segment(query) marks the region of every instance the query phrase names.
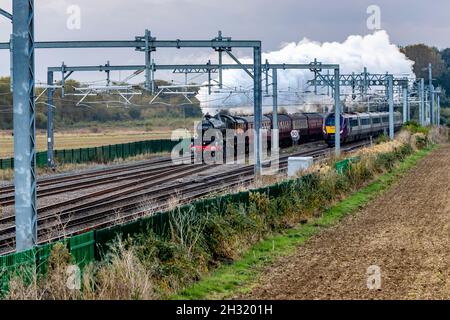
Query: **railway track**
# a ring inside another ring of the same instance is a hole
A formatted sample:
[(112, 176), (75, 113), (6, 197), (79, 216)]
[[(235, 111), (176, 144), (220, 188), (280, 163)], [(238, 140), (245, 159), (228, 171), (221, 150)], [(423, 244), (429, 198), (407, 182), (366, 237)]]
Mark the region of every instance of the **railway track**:
[[(125, 182), (137, 170), (144, 176), (139, 179), (139, 184), (134, 181), (98, 191), (84, 196), (55, 203), (38, 209), (38, 237), (40, 243), (59, 239), (63, 236), (67, 236), (95, 228), (107, 227), (118, 223), (129, 221), (148, 214), (166, 209), (170, 200), (177, 194), (177, 204), (181, 205), (205, 196), (231, 189), (239, 185), (247, 186), (253, 182), (253, 165), (247, 165), (234, 170), (225, 171), (193, 180), (179, 181), (172, 183), (168, 182), (198, 174), (208, 169), (214, 168), (214, 165), (185, 165), (173, 168), (160, 168), (153, 170), (147, 170), (138, 168), (149, 164), (140, 164), (137, 168), (133, 168), (123, 177), (115, 177)], [(5, 253), (13, 251), (15, 234), (14, 215), (10, 215), (0, 218), (0, 252)], [(280, 170), (285, 171), (287, 167), (287, 160), (289, 156), (312, 156), (317, 159), (327, 156), (332, 149), (321, 147), (285, 156), (280, 158)], [(96, 183), (110, 178), (109, 173), (101, 177), (92, 179), (94, 173), (89, 173), (86, 181), (86, 174), (81, 174), (69, 182), (77, 188), (89, 181)], [(50, 184), (46, 190), (47, 194), (64, 190)], [(367, 142), (347, 146), (343, 151), (349, 151), (367, 144)], [(114, 172), (118, 173), (121, 168), (113, 168)]]
[[(64, 174), (52, 177), (38, 179), (37, 188), (37, 195), (39, 199), (46, 197), (93, 187), (122, 182), (123, 181), (131, 181), (135, 180), (141, 183), (143, 178), (145, 182), (152, 177), (156, 177), (164, 172), (169, 175), (173, 172), (177, 170), (170, 157), (165, 157), (157, 159), (141, 161), (133, 164), (117, 165), (111, 168), (105, 168), (86, 171), (78, 174)], [(6, 207), (14, 204), (14, 185), (10, 184), (0, 188), (0, 206)], [(186, 166), (178, 166), (185, 168), (181, 170), (186, 170)]]
[[(165, 168), (169, 168), (172, 164), (170, 157), (164, 157), (164, 158), (142, 161), (134, 164), (118, 165), (111, 168), (106, 168), (90, 170), (77, 174), (63, 174), (53, 177), (39, 178), (37, 182), (38, 196), (44, 196), (49, 194), (58, 194), (57, 190), (61, 193), (70, 190), (77, 190), (77, 187), (83, 188), (82, 187), (95, 185), (96, 182), (101, 183), (116, 181), (122, 177), (127, 178), (131, 177), (136, 173), (151, 173)], [(0, 205), (6, 206), (14, 203), (14, 185), (12, 184), (0, 187)]]
[[(177, 166), (154, 167), (152, 168), (127, 170), (127, 172), (117, 173), (112, 175), (96, 177), (96, 178), (83, 179), (63, 184), (50, 185), (44, 188), (38, 190), (37, 194), (39, 198), (42, 198), (59, 194), (81, 190), (87, 187), (91, 188), (93, 187), (110, 184), (116, 184), (120, 182), (128, 182), (123, 185), (124, 186), (135, 184), (137, 180), (140, 183), (148, 181), (153, 179), (157, 180), (161, 177), (168, 176), (186, 171), (193, 167)], [(14, 204), (14, 194), (10, 194), (5, 196), (0, 196), (0, 205), (5, 206)], [(195, 166), (199, 167), (201, 166), (197, 165)]]

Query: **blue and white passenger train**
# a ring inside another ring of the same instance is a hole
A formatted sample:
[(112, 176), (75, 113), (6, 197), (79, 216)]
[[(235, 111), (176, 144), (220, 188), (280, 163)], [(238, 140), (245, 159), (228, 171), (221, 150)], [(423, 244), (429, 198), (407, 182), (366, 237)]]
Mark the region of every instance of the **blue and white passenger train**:
[[(369, 113), (345, 113), (341, 115), (340, 123), (341, 143), (356, 141), (370, 137), (375, 137), (383, 133), (389, 133), (389, 112), (371, 112)], [(330, 146), (333, 146), (335, 142), (335, 113), (326, 115), (323, 125), (323, 134), (325, 142)], [(398, 131), (402, 126), (402, 116), (400, 112), (394, 112), (394, 131)]]

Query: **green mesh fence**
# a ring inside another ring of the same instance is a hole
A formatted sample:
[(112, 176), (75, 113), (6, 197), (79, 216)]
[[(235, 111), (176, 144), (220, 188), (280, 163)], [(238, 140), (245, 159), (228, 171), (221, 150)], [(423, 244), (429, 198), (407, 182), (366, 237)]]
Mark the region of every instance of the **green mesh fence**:
[(0, 256), (0, 295), (3, 296), (8, 292), (9, 287), (9, 283), (12, 277), (20, 277), (25, 283), (29, 283), (33, 279), (36, 272), (36, 263), (37, 249), (31, 249), (31, 250), (3, 256)]
[[(155, 153), (169, 153), (180, 141), (173, 141), (166, 139), (162, 140), (151, 140), (134, 142), (130, 143), (102, 146), (91, 148), (67, 149), (55, 150), (54, 155), (55, 161), (60, 164), (71, 163), (78, 163), (95, 162), (100, 163), (109, 162), (119, 158), (123, 159), (144, 154)], [(36, 163), (38, 167), (43, 167), (47, 165), (47, 151), (36, 153)], [(0, 159), (0, 169), (10, 169), (14, 168), (14, 158), (8, 158), (6, 159)]]
[(351, 164), (359, 161), (360, 159), (360, 157), (354, 157), (346, 159), (345, 159), (336, 163), (335, 167), (336, 171), (340, 174), (342, 174), (349, 170)]
[(38, 246), (37, 250), (37, 254), (36, 265), (38, 271), (42, 274), (46, 274), (48, 270), (48, 260), (50, 256), (52, 249), (55, 244), (53, 243), (48, 243), (50, 244), (46, 244)]
[(69, 250), (72, 256), (74, 257), (75, 261), (82, 270), (86, 265), (95, 260), (95, 231), (91, 231), (86, 233), (69, 238)]

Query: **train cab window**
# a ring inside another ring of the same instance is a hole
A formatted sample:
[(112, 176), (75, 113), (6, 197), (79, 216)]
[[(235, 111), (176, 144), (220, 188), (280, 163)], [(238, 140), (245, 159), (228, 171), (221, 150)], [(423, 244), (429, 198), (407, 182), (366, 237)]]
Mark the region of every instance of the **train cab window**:
[[(335, 126), (335, 117), (333, 116), (329, 116), (331, 117), (327, 117), (325, 121), (325, 126)], [(341, 120), (340, 122), (342, 128), (343, 122), (343, 118), (341, 115)], [(316, 123), (318, 124), (322, 122), (317, 121)]]

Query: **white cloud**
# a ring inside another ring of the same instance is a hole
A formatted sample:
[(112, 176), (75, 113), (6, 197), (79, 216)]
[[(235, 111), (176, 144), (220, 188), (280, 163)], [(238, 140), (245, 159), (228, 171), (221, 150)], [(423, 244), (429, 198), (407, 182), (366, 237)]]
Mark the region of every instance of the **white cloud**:
[[(392, 44), (386, 31), (379, 31), (373, 34), (363, 36), (351, 35), (343, 43), (329, 42), (321, 43), (305, 39), (295, 43), (289, 43), (279, 50), (265, 53), (263, 55), (263, 61), (268, 60), (271, 64), (284, 63), (309, 63), (317, 58), (319, 62), (330, 64), (339, 64), (341, 68), (341, 73), (361, 73), (366, 66), (371, 73), (384, 73), (388, 71), (392, 74), (397, 75), (413, 74), (412, 70), (413, 62), (407, 59), (399, 50), (397, 46)], [(204, 102), (202, 106), (207, 110), (225, 106), (237, 106), (248, 105), (249, 99), (245, 94), (237, 94), (230, 97), (228, 93), (217, 93), (210, 96), (206, 95), (207, 88), (202, 88), (198, 98)], [(308, 71), (291, 70), (283, 70), (278, 73), (278, 85), (281, 90), (290, 87), (295, 87), (299, 84), (303, 85), (312, 78), (312, 72)], [(229, 70), (224, 73), (223, 82), (225, 87), (230, 88), (238, 87), (252, 88), (252, 81), (247, 74), (239, 70)], [(271, 105), (271, 96), (264, 99), (264, 105)], [(253, 63), (252, 59), (241, 59), (241, 63)], [(291, 94), (290, 100), (294, 99)], [(298, 99), (299, 104), (302, 99)]]

